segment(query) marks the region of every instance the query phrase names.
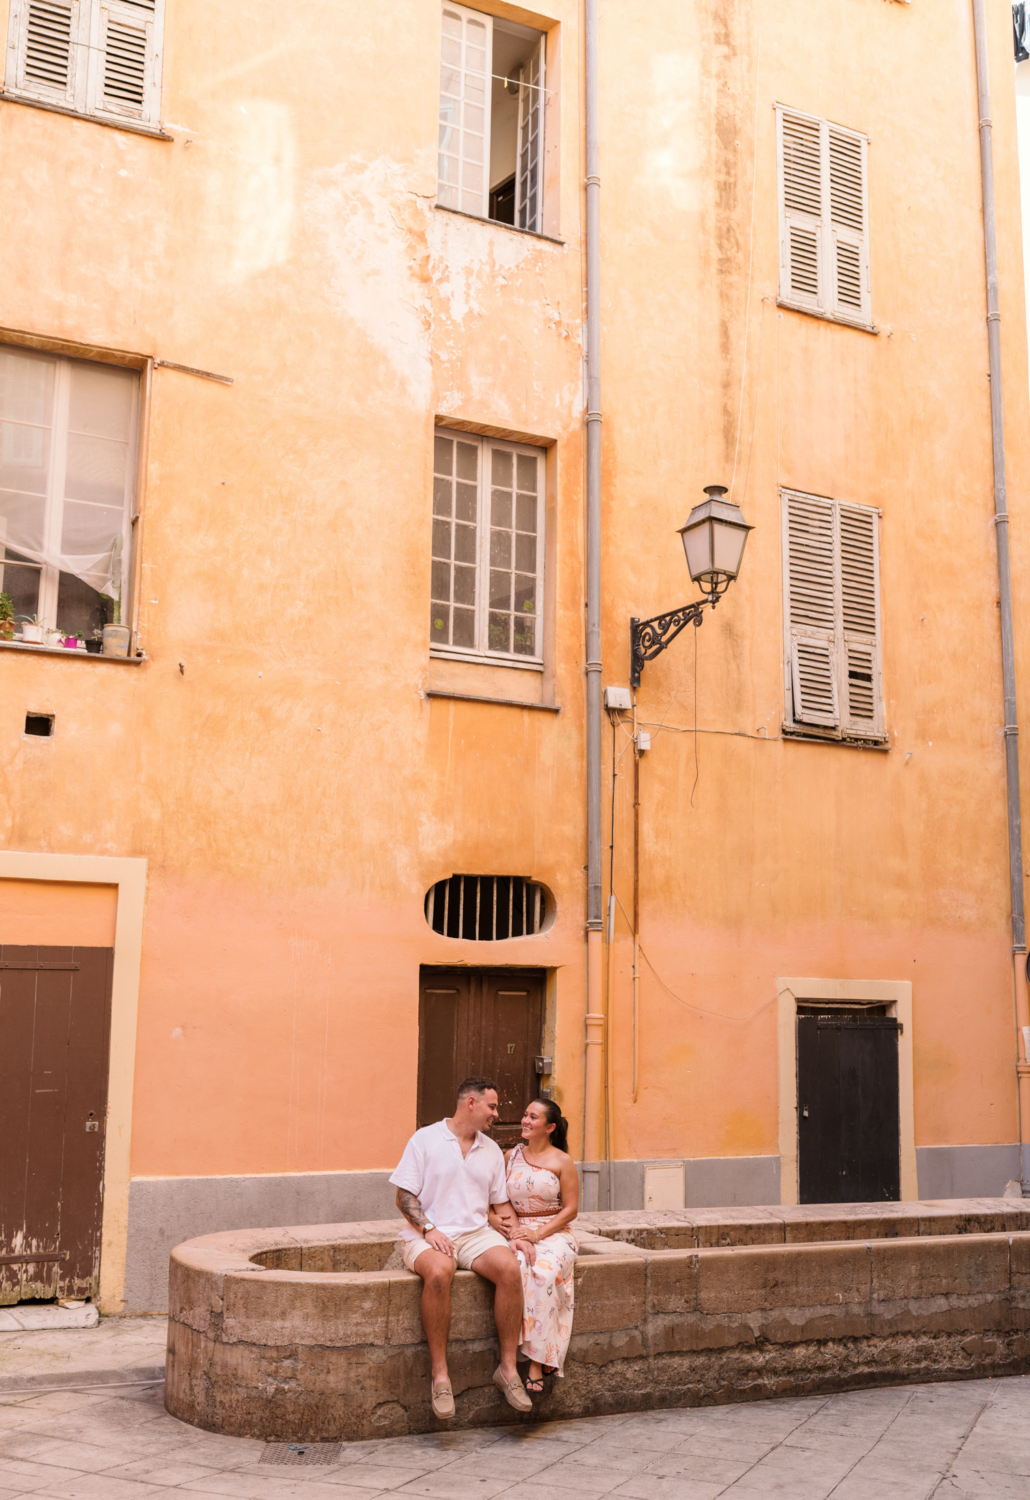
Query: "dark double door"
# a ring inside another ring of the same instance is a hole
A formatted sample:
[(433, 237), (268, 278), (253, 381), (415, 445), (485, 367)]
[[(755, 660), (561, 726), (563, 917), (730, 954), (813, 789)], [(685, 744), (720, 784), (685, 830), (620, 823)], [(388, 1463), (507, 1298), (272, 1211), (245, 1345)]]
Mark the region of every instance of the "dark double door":
[(544, 972), (531, 970), (449, 969), (422, 968), (420, 975), (418, 1104), (417, 1123), (421, 1127), (453, 1114), (457, 1085), (468, 1076), (480, 1076), (497, 1083), (500, 1116), (491, 1135), (505, 1150), (520, 1138), (520, 1122), (526, 1106), (537, 1094), (535, 1059), (541, 1049), (544, 997)]
[(866, 1011), (799, 1013), (797, 1020), (799, 1191), (800, 1203), (896, 1201), (900, 1199), (900, 1146), (898, 1056), (899, 1023), (885, 1014)]
[(98, 1292), (113, 950), (105, 948), (5, 946), (0, 952), (0, 1305), (33, 1299), (94, 1297)]

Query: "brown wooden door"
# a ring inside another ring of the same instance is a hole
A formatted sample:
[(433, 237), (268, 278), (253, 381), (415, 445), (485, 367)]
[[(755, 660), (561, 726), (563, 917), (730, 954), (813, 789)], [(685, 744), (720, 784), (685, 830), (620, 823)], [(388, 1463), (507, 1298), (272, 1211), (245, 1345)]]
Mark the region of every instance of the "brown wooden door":
[(0, 946), (0, 1132), (0, 1305), (31, 1299), (95, 1297), (98, 1290), (113, 950), (105, 948), (5, 946)]
[(491, 1136), (505, 1149), (520, 1139), (520, 1122), (526, 1105), (538, 1094), (534, 1062), (541, 1049), (545, 976), (539, 971), (422, 968), (420, 976), (418, 1127), (452, 1115), (458, 1083), (468, 1076), (483, 1076), (497, 1084), (500, 1114)]

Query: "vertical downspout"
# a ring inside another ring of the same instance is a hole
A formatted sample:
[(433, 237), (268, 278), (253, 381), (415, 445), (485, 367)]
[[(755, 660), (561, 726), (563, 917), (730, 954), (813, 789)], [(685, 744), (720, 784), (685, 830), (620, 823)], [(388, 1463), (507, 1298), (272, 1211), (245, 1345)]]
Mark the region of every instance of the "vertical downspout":
[(587, 534), (586, 742), (588, 875), (586, 935), (587, 947), (586, 1047), (583, 1156), (584, 1164), (584, 1208), (597, 1208), (602, 1140), (603, 1040), (604, 1036), (602, 944), (601, 637), (600, 632), (601, 580), (601, 466), (599, 141), (598, 74), (598, 0), (585, 0), (586, 262), (587, 342), (586, 440)]
[(995, 514), (994, 519), (997, 541), (1001, 625), (1013, 967), (1016, 1009), (1017, 1098), (1021, 1149), (1021, 1174), (1024, 1196), (1030, 1196), (1030, 1157), (1027, 1134), (1030, 1129), (1030, 1068), (1025, 1046), (1022, 1063), (1019, 1056), (1021, 1026), (1030, 1024), (1025, 969), (1022, 957), (1026, 952), (1018, 749), (1018, 733), (1009, 533), (1006, 482), (997, 244), (987, 40), (984, 0), (972, 0), (976, 58), (985, 252)]

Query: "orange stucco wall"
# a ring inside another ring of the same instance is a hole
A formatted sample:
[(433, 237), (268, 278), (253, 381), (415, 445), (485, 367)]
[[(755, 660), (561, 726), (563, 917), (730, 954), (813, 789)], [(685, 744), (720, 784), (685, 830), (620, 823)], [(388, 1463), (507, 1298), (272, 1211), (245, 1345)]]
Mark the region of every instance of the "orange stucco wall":
[(117, 887), (104, 885), (36, 880), (0, 879), (0, 940), (3, 944), (113, 947), (117, 906)]
[[(415, 1120), (419, 964), (503, 962), (553, 970), (555, 1084), (579, 1148), (582, 1119), (585, 885), (581, 7), (555, 0), (547, 14), (483, 3), (549, 29), (547, 240), (434, 208), (439, 6), (432, 0), (232, 8), (168, 0), (164, 65), (165, 142), (0, 102), (0, 178), (7, 186), (0, 326), (229, 374), (231, 387), (156, 368), (149, 402), (138, 618), (141, 666), (0, 654), (0, 838), (9, 849), (142, 855), (149, 859), (132, 1148), (133, 1172), (161, 1176), (371, 1169), (393, 1165)], [(616, 0), (601, 7), (604, 450), (604, 682), (628, 680), (628, 619), (681, 603), (691, 593), (676, 532), (707, 482), (731, 483), (753, 526), (741, 578), (712, 617), (646, 668), (637, 711), (654, 738), (641, 766), (640, 1091), (630, 1099), (630, 954), (624, 915), (618, 914), (611, 995), (614, 1154), (632, 1158), (770, 1155), (777, 1151), (776, 975), (912, 981), (917, 1145), (1017, 1140), (1002, 717), (975, 83), (969, 4), (838, 0), (755, 8), (741, 0)], [(537, 438), (548, 447), (548, 663), (543, 675), (428, 659), (430, 463), (436, 416)], [(880, 507), (887, 751), (784, 741), (780, 485)], [(831, 118), (869, 135), (874, 335), (777, 307), (775, 102)], [(990, 6), (1010, 485), (1021, 684), (1027, 679), (1027, 380), (1008, 6)], [(558, 917), (549, 933), (489, 952), (429, 932), (422, 897), (444, 874), (492, 870), (530, 874), (556, 894)], [(626, 912), (632, 901), (632, 763), (619, 730), (614, 798), (614, 886)], [(13, 930), (71, 931), (64, 891), (33, 898)], [(559, 705), (559, 714), (423, 696), (428, 687)], [(25, 709), (57, 715), (53, 740), (20, 739)], [(604, 724), (605, 830), (611, 813), (611, 730)]]

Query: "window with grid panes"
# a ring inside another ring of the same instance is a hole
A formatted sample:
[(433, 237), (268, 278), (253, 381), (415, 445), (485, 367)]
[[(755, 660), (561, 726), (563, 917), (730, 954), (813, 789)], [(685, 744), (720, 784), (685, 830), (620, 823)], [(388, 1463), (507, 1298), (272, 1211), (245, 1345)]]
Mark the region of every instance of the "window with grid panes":
[(9, 597), (17, 622), (39, 622), (86, 639), (105, 624), (120, 620), (122, 601), (128, 597), (138, 421), (139, 374), (112, 366), (66, 359), (10, 346), (0, 346), (0, 591)]
[(11, 0), (6, 91), (12, 94), (79, 113), (117, 121), (158, 125), (160, 110), (161, 39), (164, 0)]
[(542, 229), (545, 86), (545, 37), (539, 30), (452, 3), (443, 3), (442, 17), (438, 165), (438, 204), (538, 232)]
[(527, 665), (540, 662), (543, 571), (544, 455), (540, 449), (438, 428), (435, 436), (434, 457), (430, 642), (434, 654), (507, 660)]

